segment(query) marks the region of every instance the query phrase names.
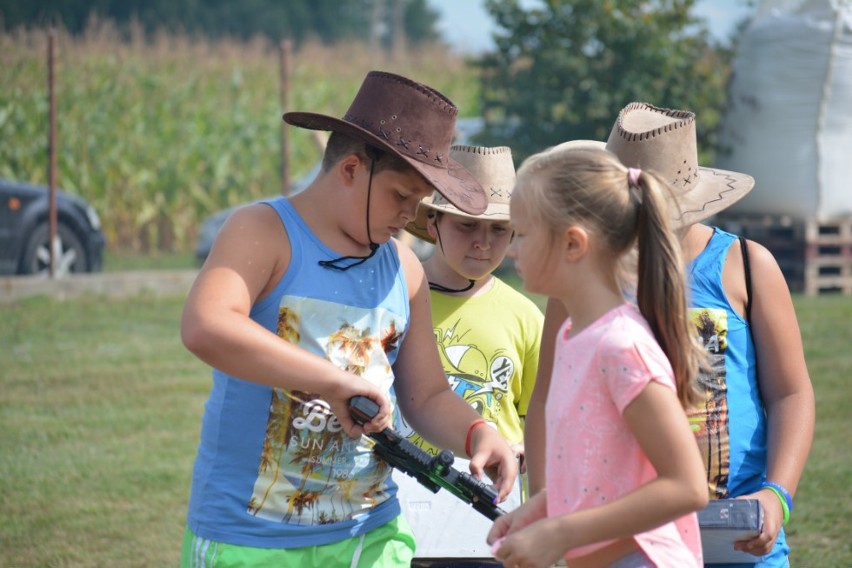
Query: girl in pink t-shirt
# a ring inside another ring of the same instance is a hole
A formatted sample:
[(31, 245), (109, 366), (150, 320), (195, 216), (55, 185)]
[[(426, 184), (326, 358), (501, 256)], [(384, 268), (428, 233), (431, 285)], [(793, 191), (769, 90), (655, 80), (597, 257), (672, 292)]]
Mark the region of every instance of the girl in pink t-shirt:
[[(521, 165), (511, 203), (511, 216), (516, 236), (509, 253), (527, 290), (559, 299), (571, 315), (560, 330), (545, 412), (546, 436), (546, 489), (495, 522), (488, 536), (496, 558), (507, 566), (546, 567), (563, 558), (573, 567), (686, 567), (703, 565), (695, 511), (706, 505), (707, 497), (703, 463), (684, 410), (698, 398), (692, 384), (704, 354), (689, 331), (682, 264), (678, 240), (668, 226), (668, 184), (653, 172), (625, 168), (613, 154), (601, 149), (568, 143), (532, 156)], [(636, 244), (639, 271), (632, 281), (627, 268)], [(628, 281), (636, 282), (635, 290), (625, 297)]]

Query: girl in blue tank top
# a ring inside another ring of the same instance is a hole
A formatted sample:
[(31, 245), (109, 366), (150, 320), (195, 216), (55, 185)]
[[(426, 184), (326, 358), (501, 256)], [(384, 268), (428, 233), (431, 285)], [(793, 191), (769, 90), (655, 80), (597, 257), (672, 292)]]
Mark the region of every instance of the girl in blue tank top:
[[(711, 499), (746, 497), (759, 500), (765, 514), (762, 534), (733, 545), (743, 553), (743, 567), (787, 567), (789, 550), (783, 529), (793, 510), (795, 493), (811, 447), (815, 418), (814, 398), (792, 298), (778, 263), (767, 249), (752, 241), (743, 249), (739, 237), (701, 223), (744, 197), (754, 187), (754, 179), (746, 174), (698, 166), (694, 112), (659, 108), (643, 103), (631, 103), (621, 110), (606, 143), (579, 140), (567, 143), (606, 147), (628, 166), (654, 170), (666, 176), (676, 190), (673, 218), (681, 228), (681, 242), (690, 285), (692, 320), (712, 362), (712, 371), (699, 377), (706, 397), (690, 417), (704, 456)], [(567, 314), (557, 302), (548, 301), (537, 382), (530, 404), (526, 432), (534, 436), (541, 426), (533, 418), (544, 403), (552, 360), (552, 339)], [(539, 486), (544, 457), (539, 447), (527, 439), (526, 446), (531, 488)], [(706, 566), (713, 555), (713, 550), (704, 550)]]

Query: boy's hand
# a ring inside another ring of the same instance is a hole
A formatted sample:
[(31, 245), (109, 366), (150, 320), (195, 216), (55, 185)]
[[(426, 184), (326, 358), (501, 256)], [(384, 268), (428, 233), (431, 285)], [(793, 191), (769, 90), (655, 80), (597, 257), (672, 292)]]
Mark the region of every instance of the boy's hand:
[(513, 489), (518, 472), (518, 461), (515, 452), (495, 429), (487, 425), (483, 425), (474, 429), (471, 439), (472, 454), (469, 467), (472, 474), (481, 480), (484, 472), (491, 479), (498, 492), (498, 503), (503, 502)]
[(519, 466), (519, 474), (526, 474), (525, 448), (524, 443), (518, 443), (510, 446), (515, 453), (518, 460)]
[[(354, 375), (350, 375), (349, 379), (336, 390), (333, 395), (329, 395), (326, 399), (344, 431), (351, 437), (355, 437), (372, 432), (379, 432), (392, 426), (391, 417), (391, 405), (387, 396), (370, 382)], [(356, 396), (363, 396), (370, 399), (380, 407), (377, 414), (368, 422), (362, 425), (357, 424), (350, 414), (349, 405), (350, 399)]]

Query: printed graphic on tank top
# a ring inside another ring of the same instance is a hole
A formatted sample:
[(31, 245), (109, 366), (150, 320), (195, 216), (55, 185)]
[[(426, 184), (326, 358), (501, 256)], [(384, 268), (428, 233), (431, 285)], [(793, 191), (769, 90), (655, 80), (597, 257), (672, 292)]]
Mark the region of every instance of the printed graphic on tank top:
[(707, 351), (710, 373), (703, 369), (699, 374), (698, 381), (704, 398), (690, 414), (690, 423), (696, 436), (706, 467), (709, 489), (715, 499), (728, 498), (728, 479), (730, 463), (727, 395), (726, 356), (728, 327), (727, 312), (721, 309), (702, 308), (689, 310), (690, 320), (698, 331), (702, 344)]
[[(336, 417), (330, 413), (328, 404), (315, 393), (272, 389), (269, 415), (260, 463), (248, 512), (258, 517), (300, 525), (328, 524), (352, 518), (363, 508), (376, 506), (387, 498), (385, 481), (389, 473), (387, 463), (374, 458), (365, 437), (352, 438), (346, 435)], [(387, 353), (398, 348), (402, 321), (386, 310), (364, 309), (315, 299), (284, 296), (280, 303), (277, 331), (278, 336), (311, 352), (324, 356), (338, 367), (363, 377), (385, 390), (389, 390), (393, 375)]]

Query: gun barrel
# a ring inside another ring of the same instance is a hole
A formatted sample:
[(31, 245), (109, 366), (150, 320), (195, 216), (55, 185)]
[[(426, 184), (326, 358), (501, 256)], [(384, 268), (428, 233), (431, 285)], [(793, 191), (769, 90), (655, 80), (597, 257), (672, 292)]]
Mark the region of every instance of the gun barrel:
[[(494, 520), (506, 512), (495, 504), (497, 494), (494, 489), (471, 475), (457, 470), (453, 467), (454, 455), (450, 450), (443, 450), (436, 456), (432, 456), (407, 440), (394, 430), (387, 428), (380, 432), (368, 434), (376, 443), (373, 451), (391, 466), (414, 478), (422, 485), (434, 493), (443, 488), (471, 506), (489, 519)], [(350, 412), (354, 420), (360, 424), (365, 424), (377, 414), (378, 406), (371, 400), (365, 397), (357, 396), (349, 400)]]

